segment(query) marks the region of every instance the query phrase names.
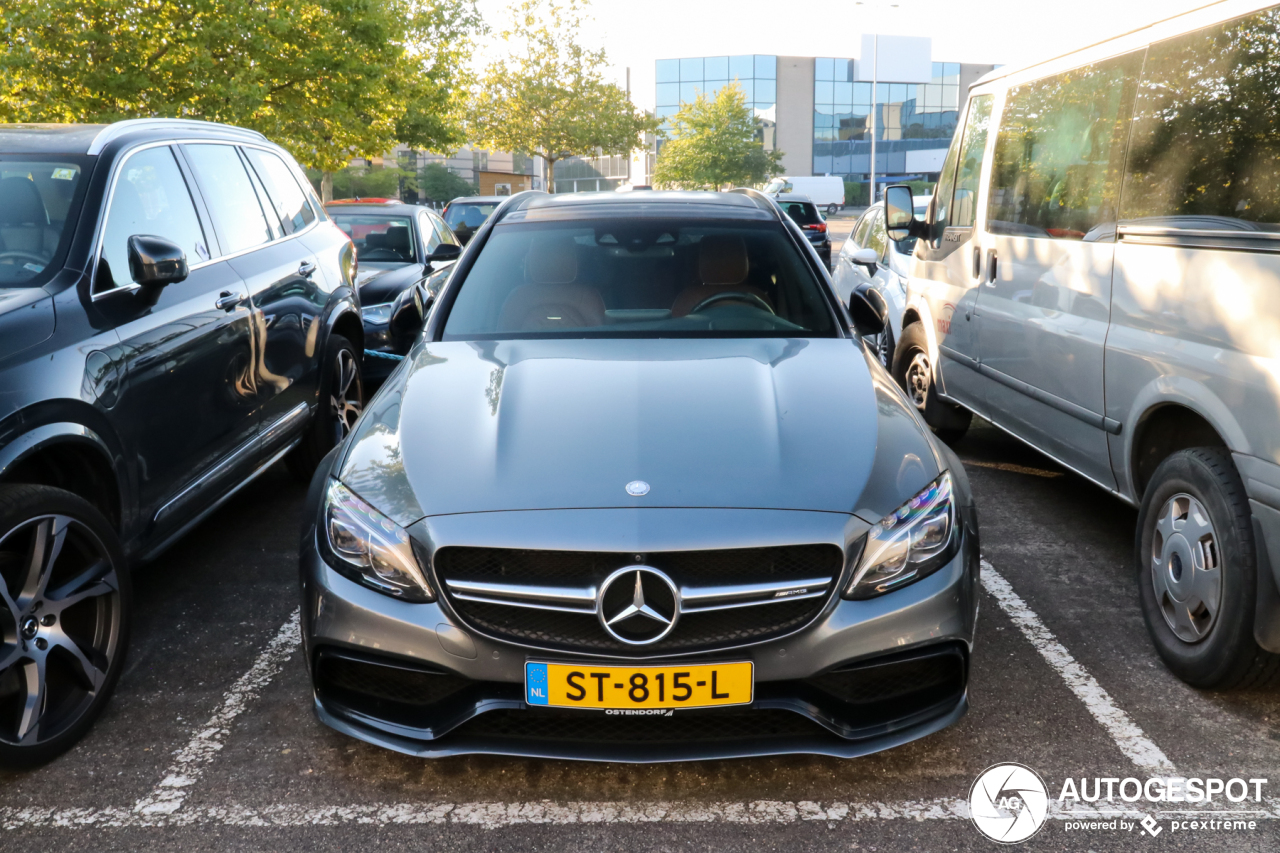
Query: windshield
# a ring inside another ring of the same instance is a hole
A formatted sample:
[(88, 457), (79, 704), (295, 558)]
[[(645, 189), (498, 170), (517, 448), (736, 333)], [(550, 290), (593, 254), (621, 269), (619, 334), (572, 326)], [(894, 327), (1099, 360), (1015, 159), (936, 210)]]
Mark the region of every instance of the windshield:
[(494, 202), (486, 203), (452, 203), (444, 210), (444, 220), (452, 228), (456, 230), (473, 231), (479, 228), (497, 208), (500, 203)]
[(352, 240), (356, 247), (359, 263), (413, 263), (416, 259), (415, 242), (412, 238), (411, 218), (370, 214), (347, 214), (330, 211), (333, 220)]
[(0, 156), (0, 287), (38, 286), (48, 281), (61, 265), (65, 256), (83, 191), (82, 169), (87, 166), (87, 158), (60, 157), (46, 158), (28, 155)]
[(787, 183), (785, 179), (781, 178), (776, 178), (769, 181), (764, 188), (764, 193), (777, 193), (781, 192)]
[(835, 322), (819, 283), (779, 223), (657, 219), (545, 223), (503, 223), (493, 231), (463, 283), (445, 323), (444, 340), (588, 337), (786, 337), (835, 336)]

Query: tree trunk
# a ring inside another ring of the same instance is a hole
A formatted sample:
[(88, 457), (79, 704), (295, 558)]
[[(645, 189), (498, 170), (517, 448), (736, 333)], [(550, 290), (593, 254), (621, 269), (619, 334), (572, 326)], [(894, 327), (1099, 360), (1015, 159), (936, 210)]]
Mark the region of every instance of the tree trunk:
[(546, 191), (549, 193), (554, 193), (554, 179), (555, 159), (549, 158), (545, 158), (547, 166), (546, 177)]
[(322, 203), (327, 204), (333, 200), (333, 173), (330, 171), (323, 171), (321, 179), (321, 189)]

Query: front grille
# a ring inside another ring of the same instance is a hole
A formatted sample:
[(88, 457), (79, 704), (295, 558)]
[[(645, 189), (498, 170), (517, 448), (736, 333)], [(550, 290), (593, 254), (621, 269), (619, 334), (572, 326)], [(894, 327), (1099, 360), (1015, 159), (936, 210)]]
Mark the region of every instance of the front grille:
[(663, 571), (681, 588), (829, 579), (825, 594), (722, 610), (684, 611), (670, 635), (641, 647), (620, 642), (605, 632), (595, 614), (465, 599), (450, 591), (449, 582), (476, 582), (597, 588), (614, 570), (636, 564), (637, 554), (453, 547), (437, 550), (433, 563), (440, 587), (460, 618), (482, 634), (544, 648), (637, 656), (719, 649), (766, 640), (788, 634), (814, 619), (829, 600), (843, 567), (843, 550), (833, 545), (804, 545), (751, 549), (654, 553), (641, 555), (644, 564)]
[(491, 739), (589, 743), (598, 745), (639, 743), (655, 745), (686, 743), (741, 741), (795, 737), (831, 736), (829, 731), (801, 714), (778, 710), (751, 710), (734, 713), (676, 714), (671, 717), (615, 716), (583, 711), (560, 713), (541, 711), (499, 711), (482, 714), (455, 730), (459, 736)]

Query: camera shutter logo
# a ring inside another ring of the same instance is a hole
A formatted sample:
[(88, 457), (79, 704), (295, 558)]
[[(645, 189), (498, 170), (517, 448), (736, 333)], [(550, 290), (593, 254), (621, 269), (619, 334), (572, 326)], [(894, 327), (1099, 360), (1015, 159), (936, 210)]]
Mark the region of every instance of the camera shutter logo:
[(969, 797), (970, 816), (976, 828), (991, 840), (1008, 844), (1018, 843), (1032, 837), (1046, 821), (1049, 799), (1044, 782), (1035, 771), (1021, 764), (1005, 763), (995, 765), (984, 771), (973, 784)]

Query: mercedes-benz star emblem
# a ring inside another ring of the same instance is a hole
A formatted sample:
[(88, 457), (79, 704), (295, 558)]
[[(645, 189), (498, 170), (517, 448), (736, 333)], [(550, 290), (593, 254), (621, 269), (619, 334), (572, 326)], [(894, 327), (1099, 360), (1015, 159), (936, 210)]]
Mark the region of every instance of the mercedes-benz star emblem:
[(638, 497), (646, 495), (650, 490), (650, 486), (646, 481), (636, 480), (628, 483), (624, 488), (629, 495)]
[(603, 583), (597, 602), (597, 615), (606, 632), (616, 639), (629, 645), (646, 645), (662, 639), (674, 628), (679, 616), (679, 594), (674, 582), (662, 572), (647, 566), (629, 566), (613, 573)]

